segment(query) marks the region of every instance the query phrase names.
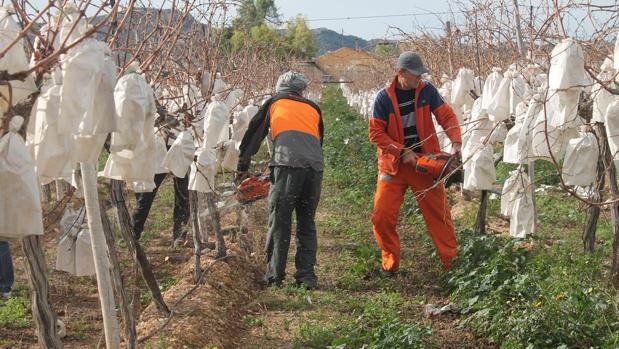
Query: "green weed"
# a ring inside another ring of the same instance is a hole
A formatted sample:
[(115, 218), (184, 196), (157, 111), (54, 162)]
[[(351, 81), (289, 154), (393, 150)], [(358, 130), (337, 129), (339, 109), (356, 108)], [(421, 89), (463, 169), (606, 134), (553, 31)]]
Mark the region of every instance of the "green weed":
[(27, 298), (19, 296), (15, 296), (3, 302), (0, 302), (0, 326), (5, 326), (8, 328), (25, 328), (30, 327), (31, 321), (30, 307), (31, 308), (30, 302)]
[(247, 315), (243, 316), (243, 324), (247, 327), (249, 328), (254, 327), (258, 327), (263, 326), (264, 322), (262, 318), (256, 317), (250, 315)]
[(531, 250), (519, 247), (515, 241), (488, 235), (479, 235), (465, 230), (459, 237), (461, 244), (460, 253), (449, 276), (448, 284), (452, 289), (452, 299), (462, 305), (467, 316), (462, 323), (498, 344), (503, 348), (544, 348), (565, 346), (570, 348), (609, 347), (616, 347), (619, 331), (618, 312), (614, 299), (614, 292), (599, 281), (602, 271), (601, 255), (573, 254), (561, 247)]

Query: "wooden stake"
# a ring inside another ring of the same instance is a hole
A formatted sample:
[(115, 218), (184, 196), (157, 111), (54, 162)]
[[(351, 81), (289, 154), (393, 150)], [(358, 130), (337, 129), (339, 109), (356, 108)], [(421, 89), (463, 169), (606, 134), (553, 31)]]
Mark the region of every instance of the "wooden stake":
[(486, 211), (488, 203), (488, 199), (489, 195), (487, 190), (482, 190), (481, 193), (480, 206), (478, 212), (474, 232), (481, 234), (485, 234)]
[(525, 57), (526, 55), (526, 50), (523, 41), (521, 26), (520, 17), (517, 0), (513, 0), (513, 4), (514, 8), (516, 25), (516, 32), (518, 48), (521, 57)]
[(532, 201), (533, 209), (533, 221), (532, 234), (535, 234), (537, 231), (537, 211), (535, 185), (535, 160), (528, 160), (528, 174), (530, 182), (530, 193)]
[[(600, 151), (600, 155), (604, 160), (604, 165), (606, 169), (606, 174), (608, 178), (611, 195), (611, 199), (616, 200), (619, 196), (619, 188), (617, 184), (616, 170), (613, 157), (611, 153), (605, 128), (604, 126), (598, 124), (598, 139), (601, 147)], [(611, 277), (611, 281), (615, 288), (619, 288), (619, 204), (615, 202), (611, 206), (611, 212), (613, 227), (613, 243), (612, 256)]]
[(97, 186), (97, 174), (94, 165), (85, 163), (80, 163), (84, 190), (84, 195), (88, 224), (91, 235), (91, 245), (93, 252), (97, 281), (98, 290), (102, 313), (106, 343), (107, 349), (113, 349), (120, 348), (119, 325), (115, 309), (115, 302), (110, 274), (110, 264), (100, 213)]
[(55, 179), (56, 195), (56, 201), (60, 201), (64, 196), (67, 190), (65, 182), (61, 179), (57, 179), (56, 181)]
[(46, 202), (51, 203), (52, 199), (51, 184), (53, 183), (49, 183), (40, 187), (43, 189), (41, 190), (43, 195), (42, 195), (45, 201)]
[[(478, 31), (479, 33), (477, 18), (477, 12), (475, 15), (475, 33), (474, 37), (475, 37), (476, 55), (476, 59), (477, 75), (481, 77), (481, 57), (479, 44)], [(480, 79), (480, 91), (483, 91), (483, 86), (481, 86), (481, 78)]]
[(115, 239), (107, 214), (107, 206), (104, 201), (100, 200), (100, 208), (103, 230), (106, 240), (110, 258), (111, 266), (111, 275), (113, 283), (114, 291), (121, 306), (121, 314), (123, 318), (123, 327), (125, 334), (125, 343), (127, 348), (132, 349), (137, 348), (137, 336), (135, 319), (134, 314), (129, 303), (128, 298), (124, 289), (124, 284), (120, 270), (121, 270), (118, 258)]
[[(600, 206), (591, 206), (588, 210), (588, 215), (587, 220), (582, 237), (584, 250), (588, 252), (594, 252), (596, 235), (597, 224), (600, 213)], [(600, 144), (600, 155), (598, 159), (596, 173), (596, 180), (594, 190), (594, 197), (597, 202), (601, 202), (602, 198), (601, 193), (605, 185), (605, 158), (604, 154), (608, 151), (604, 149), (604, 144)], [(600, 124), (596, 125), (599, 133), (599, 128), (604, 129), (604, 125)]]
[[(489, 190), (482, 190), (481, 195), (480, 204), (476, 220), (474, 231), (480, 234), (485, 234), (486, 218), (486, 213), (488, 204), (489, 196)], [(502, 153), (494, 162), (494, 168), (498, 165), (503, 158)]]
[[(530, 181), (530, 191), (533, 207), (533, 223), (532, 234), (535, 234), (537, 230), (537, 209), (536, 205), (535, 184), (535, 165), (534, 160), (528, 160), (528, 174)], [(521, 58), (525, 58), (526, 54), (526, 49), (524, 45), (523, 40), (521, 26), (521, 22), (520, 15), (518, 7), (518, 0), (513, 0), (514, 11), (515, 13), (516, 29), (518, 50)]]
[(198, 197), (197, 192), (193, 190), (189, 190), (190, 219), (191, 221), (193, 233), (194, 251), (195, 260), (194, 265), (194, 283), (197, 283), (199, 280), (202, 272), (201, 267), (201, 256), (202, 240), (200, 228), (199, 219)]
[(453, 73), (454, 69), (453, 70), (452, 50), (451, 23), (450, 21), (446, 21), (446, 31), (448, 42), (447, 48), (448, 54), (449, 70), (450, 78), (453, 77)]
[(226, 251), (225, 242), (221, 228), (220, 222), (220, 218), (219, 213), (217, 209), (215, 197), (215, 193), (211, 192), (206, 193), (206, 197), (209, 213), (211, 217), (211, 222), (216, 238), (216, 258), (221, 258), (226, 256)]

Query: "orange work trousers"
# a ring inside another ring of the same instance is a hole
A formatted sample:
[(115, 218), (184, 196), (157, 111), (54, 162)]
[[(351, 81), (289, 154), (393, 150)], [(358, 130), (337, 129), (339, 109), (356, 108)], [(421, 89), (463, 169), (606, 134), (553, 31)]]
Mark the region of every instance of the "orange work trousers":
[(395, 271), (399, 270), (400, 256), (400, 240), (396, 230), (399, 212), (407, 188), (411, 187), (426, 224), (428, 232), (442, 262), (446, 269), (451, 268), (451, 261), (457, 254), (457, 243), (450, 211), (444, 186), (441, 184), (429, 190), (433, 185), (433, 179), (428, 175), (417, 172), (412, 165), (401, 164), (397, 174), (393, 176), (379, 172), (372, 215), (373, 233), (382, 253), (382, 266), (384, 270)]

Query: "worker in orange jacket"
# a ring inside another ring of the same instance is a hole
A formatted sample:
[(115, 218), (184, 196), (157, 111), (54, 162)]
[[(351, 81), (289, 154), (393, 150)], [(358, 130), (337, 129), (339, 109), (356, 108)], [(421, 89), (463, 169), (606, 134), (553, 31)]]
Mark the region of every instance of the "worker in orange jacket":
[(440, 258), (446, 269), (451, 268), (451, 260), (457, 255), (457, 244), (451, 215), (443, 183), (435, 186), (433, 179), (430, 175), (416, 171), (415, 164), (421, 154), (440, 152), (440, 147), (432, 119), (432, 113), (452, 143), (451, 152), (456, 153), (460, 151), (462, 142), (460, 128), (457, 118), (452, 109), (443, 99), (433, 85), (421, 79), (422, 75), (428, 72), (418, 54), (411, 52), (403, 52), (398, 59), (396, 76), (390, 85), (379, 92), (374, 102), (373, 114), (369, 121), (369, 137), (371, 142), (377, 146), (378, 160), (378, 178), (372, 215), (373, 233), (382, 253), (382, 275), (393, 276), (399, 270), (400, 256), (400, 241), (396, 229), (399, 211), (407, 188), (411, 188), (425, 221), (427, 228)]

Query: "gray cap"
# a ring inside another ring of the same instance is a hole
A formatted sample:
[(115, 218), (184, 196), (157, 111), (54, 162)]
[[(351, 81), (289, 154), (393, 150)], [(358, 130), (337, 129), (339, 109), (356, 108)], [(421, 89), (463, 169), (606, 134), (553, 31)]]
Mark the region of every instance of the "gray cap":
[(276, 92), (295, 92), (299, 94), (303, 92), (308, 85), (308, 81), (303, 74), (293, 71), (289, 71), (279, 76), (276, 86)]
[(429, 72), (427, 68), (423, 64), (420, 56), (412, 51), (402, 52), (398, 59), (397, 66), (398, 69), (405, 69), (413, 74), (417, 75), (421, 75)]

